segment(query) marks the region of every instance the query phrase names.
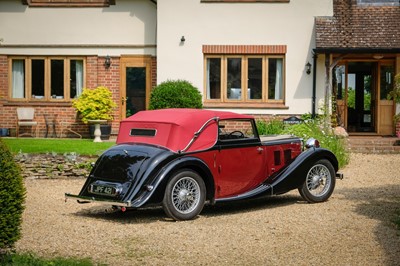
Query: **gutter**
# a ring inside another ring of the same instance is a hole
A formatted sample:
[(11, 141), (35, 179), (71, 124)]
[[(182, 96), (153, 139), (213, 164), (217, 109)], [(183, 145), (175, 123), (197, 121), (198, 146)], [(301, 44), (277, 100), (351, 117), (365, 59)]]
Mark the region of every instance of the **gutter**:
[(316, 116), (316, 79), (317, 65), (317, 61), (318, 55), (317, 53), (313, 53), (313, 76), (312, 93), (312, 118), (315, 118)]

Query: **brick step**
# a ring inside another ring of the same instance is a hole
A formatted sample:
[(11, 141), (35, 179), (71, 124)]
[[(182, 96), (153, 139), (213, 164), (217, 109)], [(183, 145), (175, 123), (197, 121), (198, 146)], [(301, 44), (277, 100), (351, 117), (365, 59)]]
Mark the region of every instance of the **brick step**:
[(400, 154), (400, 140), (397, 138), (373, 137), (350, 137), (348, 140), (348, 146), (351, 152), (360, 153), (367, 153), (388, 154)]

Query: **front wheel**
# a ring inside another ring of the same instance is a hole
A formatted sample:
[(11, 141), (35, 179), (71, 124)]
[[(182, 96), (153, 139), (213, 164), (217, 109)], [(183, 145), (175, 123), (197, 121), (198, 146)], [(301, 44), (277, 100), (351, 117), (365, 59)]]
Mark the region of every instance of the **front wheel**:
[(205, 202), (206, 188), (203, 179), (195, 172), (191, 170), (184, 170), (177, 173), (172, 177), (167, 185), (164, 196), (163, 203), (163, 209), (168, 216), (176, 220), (190, 220), (197, 216), (202, 210)]
[(308, 172), (304, 183), (298, 190), (303, 199), (311, 203), (317, 203), (325, 201), (330, 197), (333, 192), (335, 185), (335, 172), (333, 167), (330, 161), (325, 159), (321, 159), (312, 165)]

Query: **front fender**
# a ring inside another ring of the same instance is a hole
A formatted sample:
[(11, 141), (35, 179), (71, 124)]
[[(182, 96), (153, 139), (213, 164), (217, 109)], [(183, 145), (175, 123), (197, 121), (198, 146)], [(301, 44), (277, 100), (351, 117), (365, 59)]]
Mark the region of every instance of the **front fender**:
[(171, 175), (175, 172), (181, 169), (191, 169), (199, 173), (202, 177), (206, 185), (207, 193), (207, 199), (213, 200), (214, 196), (214, 181), (213, 176), (210, 170), (205, 162), (198, 158), (194, 157), (180, 157), (170, 162), (162, 168), (152, 180), (143, 187), (147, 188), (137, 197), (132, 201), (132, 207), (140, 207), (146, 204), (157, 203), (161, 202), (164, 196), (165, 189)]
[(300, 187), (305, 181), (307, 172), (314, 163), (321, 159), (326, 159), (330, 161), (335, 170), (335, 174), (338, 170), (338, 162), (336, 156), (330, 151), (326, 149), (320, 148), (311, 148), (301, 153), (288, 167), (287, 167), (280, 172), (273, 180), (270, 185), (272, 186), (272, 194), (281, 194), (296, 188)]

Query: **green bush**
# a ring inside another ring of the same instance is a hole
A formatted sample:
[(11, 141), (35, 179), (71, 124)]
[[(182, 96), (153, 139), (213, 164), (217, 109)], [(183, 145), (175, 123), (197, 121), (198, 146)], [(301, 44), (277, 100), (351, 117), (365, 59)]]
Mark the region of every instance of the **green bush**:
[(21, 225), (22, 221), (22, 214), (24, 209), (25, 191), (21, 174), (21, 170), (14, 160), (13, 156), (0, 137), (0, 251), (13, 247), (15, 242), (20, 238)]
[(90, 89), (84, 88), (82, 94), (76, 99), (72, 100), (72, 105), (78, 112), (81, 117), (83, 123), (87, 124), (89, 120), (114, 120), (112, 115), (113, 109), (117, 106), (112, 97), (112, 93), (107, 87), (100, 86), (95, 89)]
[(154, 88), (150, 96), (149, 110), (169, 108), (193, 108), (202, 109), (202, 97), (199, 90), (195, 87), (189, 82), (184, 80), (170, 80), (160, 84)]
[(345, 166), (349, 163), (349, 153), (346, 146), (345, 139), (340, 138), (334, 134), (332, 128), (328, 125), (324, 125), (323, 120), (315, 119), (311, 120), (307, 120), (303, 123), (290, 126), (286, 127), (283, 133), (287, 134), (291, 134), (306, 140), (312, 137), (316, 139), (320, 142), (320, 146), (329, 150), (333, 152), (337, 158), (339, 163), (339, 167), (341, 168)]
[(256, 122), (258, 130), (259, 135), (277, 135), (282, 133), (285, 127), (283, 121), (275, 118), (274, 118), (268, 121), (261, 119), (256, 120)]

